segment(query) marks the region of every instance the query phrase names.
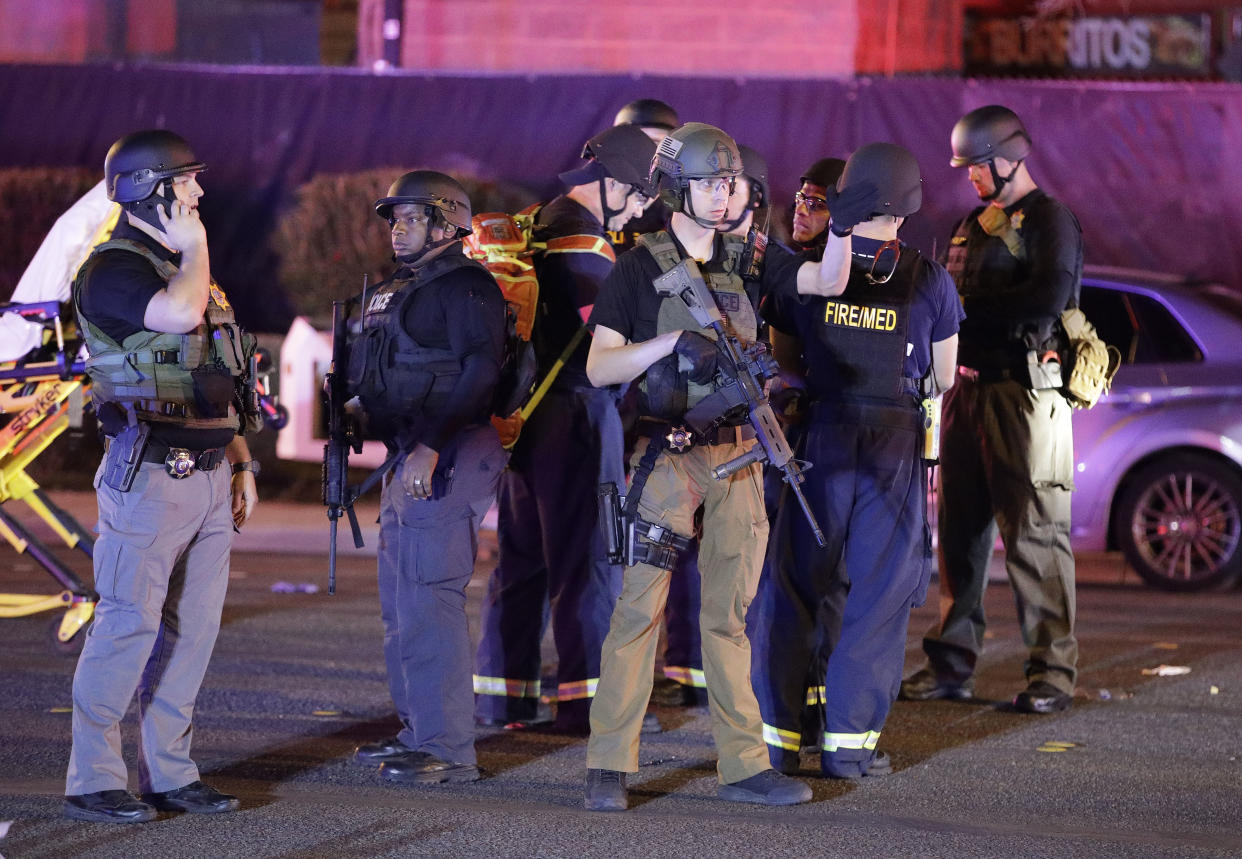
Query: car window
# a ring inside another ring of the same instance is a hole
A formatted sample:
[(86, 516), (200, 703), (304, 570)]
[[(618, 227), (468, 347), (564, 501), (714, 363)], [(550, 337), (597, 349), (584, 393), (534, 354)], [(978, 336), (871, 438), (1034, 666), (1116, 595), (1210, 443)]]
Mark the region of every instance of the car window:
[(1137, 294), (1128, 294), (1126, 298), (1138, 323), (1138, 330), (1133, 359), (1134, 363), (1169, 363), (1202, 361), (1202, 354), (1194, 340), (1163, 304), (1155, 299)]
[(1079, 305), (1104, 341), (1118, 348), (1125, 364), (1190, 362), (1202, 360), (1202, 353), (1189, 334), (1162, 303), (1148, 296), (1097, 286), (1083, 285)]
[(1124, 363), (1132, 363), (1135, 350), (1136, 328), (1130, 309), (1125, 300), (1125, 294), (1111, 289), (1083, 285), (1080, 296), (1080, 306), (1087, 319), (1094, 325), (1099, 336), (1108, 344), (1114, 346), (1120, 351)]

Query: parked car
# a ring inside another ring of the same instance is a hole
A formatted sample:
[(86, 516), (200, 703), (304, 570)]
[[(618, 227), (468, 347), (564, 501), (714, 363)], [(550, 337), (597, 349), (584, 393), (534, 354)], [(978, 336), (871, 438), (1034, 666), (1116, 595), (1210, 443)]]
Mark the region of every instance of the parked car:
[(1191, 591), (1236, 581), (1242, 573), (1242, 296), (1219, 285), (1190, 284), (1177, 277), (1127, 270), (1089, 267), (1084, 277), (1080, 306), (1105, 341), (1121, 350), (1122, 363), (1109, 392), (1094, 408), (1074, 413), (1076, 488), (1072, 505), (1072, 537), (1075, 550), (1120, 549), (1145, 582), (1166, 590)]

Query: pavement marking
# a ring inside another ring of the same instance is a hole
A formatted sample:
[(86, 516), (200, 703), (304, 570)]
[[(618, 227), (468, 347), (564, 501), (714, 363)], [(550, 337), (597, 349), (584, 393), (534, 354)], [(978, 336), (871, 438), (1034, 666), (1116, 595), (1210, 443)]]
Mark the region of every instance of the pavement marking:
[(1036, 749), (1038, 752), (1051, 753), (1063, 753), (1082, 746), (1078, 743), (1063, 741), (1046, 741)]

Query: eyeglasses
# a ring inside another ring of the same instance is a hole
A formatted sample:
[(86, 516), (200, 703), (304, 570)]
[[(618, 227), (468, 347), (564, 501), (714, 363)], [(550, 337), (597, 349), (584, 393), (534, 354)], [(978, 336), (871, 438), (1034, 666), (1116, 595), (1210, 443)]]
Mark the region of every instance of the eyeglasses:
[(827, 200), (821, 197), (804, 194), (802, 191), (797, 191), (794, 196), (795, 204), (795, 208), (800, 205), (805, 207), (809, 213), (820, 212), (827, 212), (829, 207)]
[(630, 196), (635, 196), (640, 204), (646, 206), (652, 198), (632, 185), (626, 195), (627, 201)]
[(708, 177), (706, 178), (693, 178), (691, 181), (696, 189), (712, 195), (723, 192), (730, 196), (734, 193), (736, 186), (736, 181), (734, 177)]

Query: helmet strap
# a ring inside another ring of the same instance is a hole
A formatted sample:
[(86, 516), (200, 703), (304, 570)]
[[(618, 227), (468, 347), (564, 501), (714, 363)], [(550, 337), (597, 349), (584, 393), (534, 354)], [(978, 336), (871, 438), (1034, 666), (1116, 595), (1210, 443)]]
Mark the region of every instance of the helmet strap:
[(620, 209), (613, 209), (609, 207), (606, 194), (606, 180), (608, 177), (601, 176), (598, 180), (598, 184), (603, 225), (606, 230), (609, 229), (608, 224), (611, 219), (620, 215), (625, 211), (625, 201)]
[(176, 200), (172, 187), (171, 180), (165, 179), (160, 181), (155, 190), (144, 199), (124, 204), (125, 210), (141, 221), (148, 224), (162, 234), (166, 226), (160, 221), (157, 210), (162, 207), (166, 216), (171, 217), (171, 206)]
[(707, 229), (716, 230), (720, 227), (723, 221), (712, 221), (697, 215), (694, 211), (691, 192), (687, 182), (683, 180), (682, 197), (682, 211), (698, 225)]
[(999, 197), (1007, 183), (1013, 179), (1022, 163), (1022, 161), (1017, 161), (1008, 176), (1001, 177), (995, 165), (995, 159), (988, 160), (989, 168), (994, 185), (994, 190), (990, 195), (980, 198), (985, 202), (989, 202)]

